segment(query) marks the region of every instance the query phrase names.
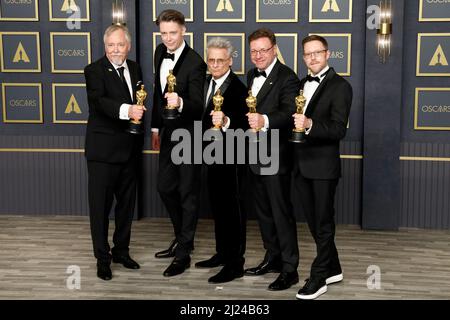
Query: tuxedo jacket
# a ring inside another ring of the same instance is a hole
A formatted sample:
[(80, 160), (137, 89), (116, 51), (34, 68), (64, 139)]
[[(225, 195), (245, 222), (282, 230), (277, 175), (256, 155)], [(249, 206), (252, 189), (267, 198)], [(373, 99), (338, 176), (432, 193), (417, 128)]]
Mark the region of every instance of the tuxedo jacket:
[[(224, 99), (221, 108), (222, 112), (230, 119), (230, 125), (228, 129), (243, 129), (243, 132), (249, 128), (246, 114), (248, 111), (245, 100), (248, 95), (247, 88), (232, 70), (219, 89)], [(213, 126), (212, 121), (211, 112), (214, 108), (212, 97), (212, 94), (206, 102), (205, 109), (203, 113), (202, 122), (203, 132), (209, 129)], [(226, 132), (220, 131), (223, 138), (223, 154), (224, 164), (226, 161)], [(212, 77), (210, 74), (206, 79), (204, 86), (204, 96), (206, 101), (208, 89)], [(236, 142), (234, 155), (235, 161), (237, 157)], [(208, 145), (209, 143), (205, 141), (204, 146)]]
[[(155, 74), (155, 81), (151, 127), (160, 129), (160, 135), (169, 134), (176, 128), (185, 128), (192, 132), (194, 121), (200, 121), (202, 117), (204, 103), (203, 90), (206, 73), (206, 65), (202, 58), (192, 49), (186, 44), (172, 72), (176, 78), (175, 92), (183, 99), (183, 107), (179, 118), (174, 120), (165, 120), (162, 118), (163, 110), (167, 104), (167, 100), (164, 96), (168, 89), (166, 84), (163, 94), (160, 81), (160, 70), (167, 48), (163, 43), (156, 47), (154, 58)], [(165, 143), (161, 142), (161, 149), (167, 147)]]
[[(291, 171), (292, 159), (291, 148), (289, 141), (293, 126), (293, 120), (292, 115), (296, 112), (295, 97), (299, 94), (300, 82), (295, 72), (283, 64), (277, 61), (274, 66), (256, 97), (257, 101), (256, 110), (258, 113), (267, 115), (269, 122), (268, 139), (270, 143), (270, 132), (275, 129), (279, 129), (279, 149), (274, 151), (279, 155), (279, 167), (278, 174), (287, 174)], [(247, 76), (248, 88), (251, 89), (255, 75), (256, 68), (249, 70)], [(260, 174), (261, 165), (249, 165), (254, 174)]]
[[(85, 153), (87, 160), (111, 163), (122, 163), (127, 162), (133, 152), (138, 152), (142, 147), (143, 140), (142, 135), (137, 136), (130, 134), (125, 131), (128, 127), (129, 121), (119, 119), (120, 106), (124, 103), (134, 104), (137, 101), (130, 101), (129, 93), (127, 93), (118, 73), (105, 55), (104, 57), (93, 63), (85, 67), (84, 72), (86, 84), (89, 108), (89, 116), (87, 126), (85, 146)], [(142, 82), (142, 74), (139, 66), (135, 61), (127, 60), (127, 64), (129, 69), (133, 93), (133, 100), (135, 100), (136, 91), (140, 89), (140, 85)]]
[[(248, 127), (248, 122), (246, 116), (245, 116), (248, 111), (245, 100), (248, 95), (247, 88), (232, 70), (219, 89), (224, 99), (223, 105), (221, 107), (222, 112), (228, 117), (230, 118), (230, 124), (229, 129), (236, 129), (240, 128), (246, 130)], [(203, 129), (206, 130), (212, 127), (212, 119), (210, 114), (214, 107), (211, 95), (206, 103), (206, 107), (202, 117)], [(204, 96), (206, 100), (207, 93), (212, 76), (210, 74), (206, 79), (204, 87)]]
[[(306, 143), (295, 145), (295, 159), (302, 175), (307, 178), (312, 179), (335, 179), (341, 177), (341, 166), (339, 146), (340, 140), (344, 138), (346, 131), (352, 99), (352, 89), (349, 83), (335, 72), (331, 67), (326, 76), (322, 81), (311, 99), (306, 110), (305, 116), (312, 119), (313, 125), (308, 135), (306, 135)], [(302, 79), (301, 83), (302, 89), (307, 79)]]

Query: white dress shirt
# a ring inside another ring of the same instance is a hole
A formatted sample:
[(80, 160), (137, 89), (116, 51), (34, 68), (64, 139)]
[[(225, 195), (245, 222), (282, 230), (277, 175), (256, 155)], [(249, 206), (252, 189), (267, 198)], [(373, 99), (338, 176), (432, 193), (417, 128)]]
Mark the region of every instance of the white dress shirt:
[(160, 81), (162, 93), (164, 93), (165, 88), (167, 84), (167, 77), (169, 74), (169, 70), (173, 70), (181, 54), (185, 47), (185, 42), (183, 41), (182, 45), (177, 49), (173, 52), (167, 52), (175, 54), (173, 62), (171, 59), (163, 59), (160, 69)]
[[(254, 78), (251, 90), (252, 90), (252, 94), (255, 98), (257, 96), (262, 87), (269, 76), (273, 68), (277, 61), (276, 57), (273, 62), (264, 70), (259, 70), (261, 73), (261, 71), (265, 71), (266, 73), (266, 77), (260, 76), (261, 77), (256, 77)], [(269, 127), (269, 120), (267, 116), (268, 115), (263, 114), (264, 122), (264, 126), (260, 129), (263, 131), (267, 131)]]
[[(160, 78), (161, 90), (164, 95), (164, 91), (167, 84), (167, 77), (169, 74), (169, 70), (173, 70), (180, 56), (186, 45), (184, 41), (183, 41), (182, 45), (173, 52), (168, 51), (166, 52), (175, 54), (173, 62), (171, 59), (163, 59), (160, 69)], [(183, 101), (181, 97), (180, 98), (180, 106), (178, 110), (181, 114), (183, 106)], [(159, 132), (159, 128), (152, 128), (151, 131), (157, 133)]]
[[(310, 81), (306, 81), (304, 85), (304, 95), (306, 99), (306, 101), (304, 109), (304, 115), (306, 111), (310, 101), (318, 87), (321, 84), (315, 81), (308, 82)], [(328, 65), (325, 68), (320, 71), (317, 75), (311, 74), (312, 77), (318, 76), (320, 80), (321, 83), (325, 77), (325, 73), (330, 69)]]
[[(315, 77), (315, 76), (319, 77), (320, 81), (320, 84), (316, 81), (307, 81), (305, 82), (303, 90), (304, 90), (303, 94), (306, 99), (306, 101), (305, 106), (303, 110), (303, 114), (305, 114), (310, 101), (315, 93), (315, 92), (325, 77), (325, 76), (329, 69), (330, 69), (328, 65), (325, 68), (320, 71), (317, 75), (311, 74), (311, 76)], [(305, 132), (305, 134), (309, 134), (312, 128), (313, 124), (312, 119), (311, 121), (311, 125)]]
[[(130, 97), (133, 97), (133, 93), (131, 81), (131, 78), (128, 66), (126, 61), (126, 59), (122, 65), (117, 65), (110, 61), (110, 62), (113, 66), (115, 69), (120, 79), (120, 74), (117, 68), (124, 67), (124, 76), (130, 93)], [(121, 105), (119, 113), (119, 118), (122, 120), (129, 120), (128, 112), (131, 105), (126, 103), (125, 103)]]

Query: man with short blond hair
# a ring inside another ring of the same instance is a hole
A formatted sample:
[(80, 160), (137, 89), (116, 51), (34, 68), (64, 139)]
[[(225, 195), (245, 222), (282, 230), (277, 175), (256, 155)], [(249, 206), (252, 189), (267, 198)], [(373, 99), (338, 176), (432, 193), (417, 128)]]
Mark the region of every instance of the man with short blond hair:
[(317, 35), (311, 35), (302, 40), (303, 56), (306, 67), (311, 71), (301, 82), (306, 102), (303, 114), (293, 114), (295, 128), (300, 129), (306, 129), (306, 142), (294, 146), (294, 178), (295, 194), (298, 196), (311, 233), (316, 243), (316, 256), (311, 266), (310, 277), (299, 291), (296, 298), (306, 300), (314, 299), (327, 291), (327, 285), (342, 281), (343, 275), (335, 243), (334, 201), (336, 189), (341, 173), (341, 165), (339, 151), (340, 140), (345, 136), (352, 99), (352, 89), (349, 83), (327, 65), (331, 54), (326, 39)]
[[(194, 247), (194, 237), (198, 219), (200, 166), (192, 162), (188, 163), (175, 164), (172, 160), (172, 150), (176, 144), (171, 138), (174, 131), (178, 129), (189, 132), (192, 138), (194, 134), (194, 121), (200, 121), (203, 113), (203, 89), (206, 73), (206, 65), (203, 60), (184, 40), (186, 29), (184, 15), (176, 10), (164, 10), (158, 17), (156, 23), (160, 30), (162, 42), (155, 50), (154, 58), (155, 74), (152, 120), (152, 148), (160, 151), (157, 189), (172, 221), (175, 238), (167, 249), (156, 253), (155, 258), (174, 258), (168, 268), (163, 272), (164, 276), (170, 277), (183, 273), (190, 265), (190, 254)], [(174, 106), (177, 110), (179, 117), (175, 119), (163, 119), (164, 108), (166, 105)], [(176, 78), (175, 92), (168, 92), (167, 79), (169, 70), (173, 70), (173, 74)]]

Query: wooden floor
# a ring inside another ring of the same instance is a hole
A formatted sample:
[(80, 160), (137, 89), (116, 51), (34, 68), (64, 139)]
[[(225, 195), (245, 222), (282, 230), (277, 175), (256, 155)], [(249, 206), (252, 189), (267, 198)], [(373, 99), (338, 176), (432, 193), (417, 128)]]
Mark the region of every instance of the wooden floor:
[[(197, 269), (192, 266), (184, 274), (170, 278), (163, 277), (162, 273), (171, 260), (154, 258), (154, 252), (166, 248), (172, 237), (172, 228), (168, 219), (144, 219), (133, 223), (131, 254), (141, 265), (141, 270), (128, 270), (117, 264), (112, 264), (113, 280), (106, 282), (96, 278), (96, 262), (92, 254), (88, 217), (42, 217), (0, 216), (0, 299), (192, 299), (196, 300), (217, 299), (273, 299), (294, 300), (301, 283), (283, 292), (268, 292), (267, 287), (276, 277), (275, 273), (258, 277), (245, 277), (220, 286), (208, 284), (206, 280), (220, 269)], [(319, 299), (450, 299), (450, 235), (449, 231), (402, 230), (398, 232), (364, 231), (354, 226), (338, 226), (336, 240), (344, 273), (344, 282), (328, 286), (328, 292)], [(215, 252), (212, 220), (200, 220), (198, 227), (192, 264), (208, 257)], [(300, 254), (299, 270), (301, 281), (307, 277), (309, 268), (315, 253), (315, 248), (306, 225), (298, 224)], [(248, 227), (246, 267), (257, 265), (264, 254), (257, 224), (251, 220)], [(67, 268), (72, 265), (79, 266), (81, 273), (81, 289), (67, 289)], [(370, 274), (366, 273), (369, 266), (377, 266), (380, 271), (381, 289), (369, 289), (367, 284)]]

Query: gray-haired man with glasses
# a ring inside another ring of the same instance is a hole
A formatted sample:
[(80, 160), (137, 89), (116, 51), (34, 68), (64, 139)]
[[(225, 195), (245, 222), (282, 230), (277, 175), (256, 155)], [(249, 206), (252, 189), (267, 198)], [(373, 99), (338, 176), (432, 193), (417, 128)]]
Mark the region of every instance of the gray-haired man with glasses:
[[(208, 283), (221, 283), (228, 282), (243, 276), (244, 256), (246, 241), (246, 213), (239, 204), (239, 191), (241, 183), (240, 174), (242, 170), (235, 162), (230, 164), (223, 164), (208, 164), (207, 169), (207, 185), (211, 210), (214, 218), (215, 226), (216, 254), (206, 260), (198, 262), (194, 265), (199, 268), (212, 268), (223, 265), (219, 273), (209, 278)], [(204, 110), (202, 121), (204, 131), (215, 125), (221, 126), (223, 145), (223, 159), (226, 160), (226, 137), (223, 133), (227, 130), (247, 127), (245, 115), (247, 111), (245, 100), (247, 93), (246, 87), (234, 73), (231, 69), (233, 62), (232, 54), (233, 50), (230, 41), (224, 38), (218, 37), (210, 39), (207, 45), (207, 61), (208, 69), (211, 75), (207, 77), (204, 87)], [(213, 96), (219, 90), (224, 99), (220, 111), (214, 111)], [(235, 156), (239, 150), (234, 150)]]

